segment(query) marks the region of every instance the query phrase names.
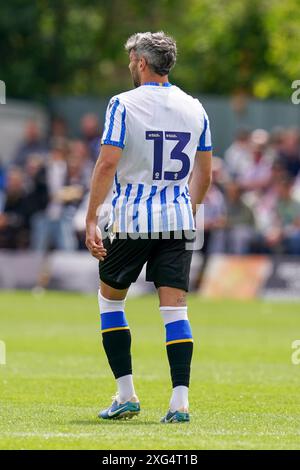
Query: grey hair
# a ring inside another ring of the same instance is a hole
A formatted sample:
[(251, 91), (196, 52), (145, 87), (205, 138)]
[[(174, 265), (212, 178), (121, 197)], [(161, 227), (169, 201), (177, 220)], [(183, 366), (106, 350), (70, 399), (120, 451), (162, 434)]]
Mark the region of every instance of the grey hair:
[(176, 56), (177, 52), (176, 43), (174, 39), (168, 36), (162, 31), (154, 33), (149, 32), (141, 33), (136, 33), (129, 37), (125, 45), (125, 49), (129, 54), (132, 50), (137, 54), (138, 58), (144, 57), (146, 59), (149, 66), (154, 72), (161, 76), (167, 75), (176, 62)]

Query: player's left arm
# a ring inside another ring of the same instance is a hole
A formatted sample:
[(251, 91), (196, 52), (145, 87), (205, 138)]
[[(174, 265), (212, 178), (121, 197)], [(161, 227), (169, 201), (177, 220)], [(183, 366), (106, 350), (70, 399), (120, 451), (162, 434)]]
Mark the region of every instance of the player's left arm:
[(102, 145), (99, 157), (96, 163), (91, 180), (91, 188), (88, 209), (86, 219), (86, 245), (91, 254), (98, 259), (102, 260), (106, 255), (106, 250), (104, 249), (100, 233), (97, 229), (98, 209), (104, 202), (111, 188), (118, 164), (122, 154), (122, 148), (111, 145)]
[(211, 183), (212, 177), (212, 150), (206, 151), (197, 151), (195, 158), (194, 165), (191, 177), (189, 183), (189, 189), (194, 215), (196, 212), (197, 205), (202, 203), (209, 188)]
[(199, 140), (193, 170), (189, 182), (189, 188), (193, 210), (194, 215), (197, 209), (197, 205), (202, 203), (210, 186), (212, 177), (212, 143), (209, 119), (207, 113), (202, 106), (203, 126)]

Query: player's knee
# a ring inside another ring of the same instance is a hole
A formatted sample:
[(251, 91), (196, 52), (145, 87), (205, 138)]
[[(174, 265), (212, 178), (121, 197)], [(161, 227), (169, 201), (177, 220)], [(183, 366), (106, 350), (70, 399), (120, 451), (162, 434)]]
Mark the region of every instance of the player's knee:
[(163, 305), (168, 305), (176, 307), (185, 307), (186, 305), (186, 293), (185, 291), (181, 289), (161, 286), (160, 288), (159, 286), (159, 292), (160, 304)]

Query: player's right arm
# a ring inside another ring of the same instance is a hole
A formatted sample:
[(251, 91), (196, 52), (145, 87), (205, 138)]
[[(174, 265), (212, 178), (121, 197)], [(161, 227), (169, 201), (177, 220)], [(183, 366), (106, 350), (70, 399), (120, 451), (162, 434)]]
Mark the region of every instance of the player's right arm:
[(212, 150), (206, 151), (197, 151), (195, 158), (194, 165), (191, 177), (189, 184), (189, 190), (192, 204), (193, 212), (195, 215), (197, 205), (202, 203), (209, 188), (211, 183), (212, 177)]
[(103, 204), (110, 190), (125, 143), (126, 133), (126, 121), (125, 123), (126, 112), (125, 108), (118, 98), (112, 98), (109, 104), (106, 112), (105, 127), (101, 142), (102, 144), (100, 154), (94, 169), (92, 177), (90, 196), (86, 219), (86, 245), (91, 254), (101, 261), (106, 255), (106, 251), (103, 245), (100, 232), (97, 228), (98, 212), (99, 207)]
[(101, 152), (94, 169), (91, 182), (91, 188), (87, 213), (86, 220), (86, 245), (91, 254), (98, 259), (102, 260), (106, 255), (106, 251), (103, 246), (100, 233), (97, 229), (98, 211), (99, 207), (103, 204), (111, 188), (118, 163), (121, 157), (122, 149), (112, 145), (103, 145), (101, 148)]

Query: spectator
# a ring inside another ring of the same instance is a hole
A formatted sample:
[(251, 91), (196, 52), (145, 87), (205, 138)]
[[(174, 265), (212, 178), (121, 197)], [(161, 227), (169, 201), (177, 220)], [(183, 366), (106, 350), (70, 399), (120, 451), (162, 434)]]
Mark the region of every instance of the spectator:
[(250, 164), (245, 172), (239, 177), (239, 182), (243, 190), (248, 191), (261, 191), (267, 188), (271, 180), (271, 167), (272, 167), (269, 154), (267, 153), (268, 133), (262, 129), (257, 129), (251, 133), (251, 159)]
[(228, 174), (228, 169), (223, 159), (217, 156), (213, 156), (213, 180), (215, 185), (220, 189), (222, 193), (224, 193), (224, 189), (226, 185), (231, 179), (231, 177), (229, 173)]
[(85, 233), (82, 233), (75, 224), (75, 217), (81, 209), (81, 205), (86, 198), (88, 193), (90, 176), (91, 176), (91, 167), (87, 166), (88, 161), (82, 159), (79, 153), (74, 153), (69, 156), (67, 163), (67, 171), (65, 184), (60, 193), (60, 197), (64, 205), (63, 207), (62, 216), (65, 221), (69, 220), (72, 227), (72, 231), (76, 232), (78, 246), (80, 249), (85, 248)]
[(226, 215), (225, 238), (225, 246), (223, 251), (234, 254), (246, 254), (250, 252), (251, 244), (255, 236), (255, 222), (253, 212), (245, 203), (242, 198), (242, 192), (240, 187), (236, 181), (231, 181), (226, 186), (226, 200), (227, 206)]
[(282, 146), (283, 141), (284, 137), (285, 131), (282, 127), (276, 127), (274, 128), (273, 128), (270, 134), (269, 141), (269, 147), (268, 151), (271, 157), (272, 162), (274, 162), (278, 160)]
[(0, 161), (0, 208), (3, 207), (4, 201), (4, 197), (5, 179), (5, 171), (4, 167), (1, 162), (1, 159)]
[(295, 181), (292, 192), (292, 197), (300, 203), (300, 172), (298, 172), (298, 175)]
[(0, 159), (0, 193), (4, 190), (5, 182), (5, 170), (3, 165)]
[(85, 114), (81, 120), (81, 133), (83, 141), (87, 144), (89, 151), (90, 157), (94, 163), (97, 160), (100, 150), (101, 131), (99, 127), (99, 124), (97, 116), (93, 114)]
[(290, 129), (283, 133), (283, 136), (280, 148), (279, 155), (279, 160), (291, 177), (295, 177), (298, 175), (300, 168), (300, 142), (299, 131), (296, 129)]
[(273, 222), (265, 234), (265, 242), (269, 250), (273, 252), (281, 252), (293, 255), (300, 255), (300, 203), (292, 198), (292, 190), (294, 181), (289, 177), (285, 177), (277, 183), (278, 198), (277, 203), (274, 209)]
[(217, 252), (222, 252), (224, 244), (223, 229), (225, 225), (226, 217), (226, 204), (224, 196), (218, 184), (220, 177), (220, 159), (217, 157), (213, 157), (212, 174), (212, 182), (204, 201), (204, 243), (202, 253), (206, 255)]
[(35, 234), (36, 226), (40, 218), (44, 219), (44, 212), (48, 204), (49, 198), (48, 188), (46, 178), (46, 172), (43, 160), (40, 155), (32, 155), (28, 157), (26, 167), (25, 182), (27, 194), (26, 198), (28, 210), (28, 214), (30, 229), (30, 244), (33, 248), (35, 241)]
[(67, 172), (67, 166), (66, 159), (67, 151), (65, 146), (66, 142), (61, 142), (60, 145), (52, 149), (46, 168), (46, 178), (49, 194), (49, 204), (44, 212), (35, 217), (33, 229), (32, 242), (32, 248), (38, 251), (46, 251), (52, 248), (68, 251), (76, 249), (77, 243), (71, 222), (63, 216), (63, 202), (61, 196), (61, 191), (65, 183)]
[(226, 208), (225, 199), (223, 193), (218, 185), (222, 179), (221, 174), (222, 165), (218, 157), (213, 157), (212, 168), (212, 183), (206, 195), (204, 202), (204, 221), (203, 245), (201, 250), (202, 258), (202, 262), (198, 278), (196, 284), (197, 285), (202, 282), (202, 278), (211, 253), (219, 253), (223, 251), (224, 243), (223, 229), (225, 224)]
[(271, 176), (270, 183), (264, 192), (255, 202), (253, 207), (257, 229), (262, 232), (265, 232), (270, 226), (273, 222), (273, 212), (275, 207), (277, 203), (278, 195), (278, 185), (282, 179), (284, 179), (287, 175), (287, 174), (284, 168), (278, 160), (275, 160), (271, 168)]
[(50, 148), (54, 146), (57, 141), (66, 140), (68, 136), (68, 127), (66, 121), (61, 117), (57, 116), (52, 118), (50, 129), (49, 138), (48, 136), (49, 146)]
[(28, 247), (29, 228), (28, 223), (27, 210), (28, 210), (24, 187), (24, 180), (21, 170), (17, 168), (11, 168), (7, 174), (6, 186), (4, 191), (4, 195), (2, 203), (2, 207), (0, 207), (0, 248), (11, 249), (24, 249)]
[(27, 159), (29, 155), (38, 153), (44, 155), (48, 152), (48, 148), (42, 137), (39, 128), (36, 122), (31, 120), (26, 123), (24, 136), (24, 140), (18, 149), (16, 153), (14, 161), (17, 166), (23, 167), (26, 165)]
[(80, 140), (74, 140), (70, 142), (70, 156), (74, 156), (78, 159), (78, 163), (81, 162), (81, 170), (80, 168), (81, 178), (85, 178), (85, 184), (89, 185), (90, 178), (94, 167), (94, 163), (91, 159), (89, 150), (88, 145), (84, 142)]
[(224, 155), (224, 158), (228, 172), (232, 178), (238, 178), (245, 174), (250, 165), (251, 161), (250, 134), (249, 130), (241, 129), (237, 131), (234, 141), (226, 151)]
[(57, 197), (63, 205), (64, 212), (74, 216), (75, 212), (77, 208), (80, 204), (88, 188), (84, 170), (85, 168), (85, 162), (81, 160), (78, 155), (72, 154), (74, 155), (70, 155), (67, 161), (67, 167), (66, 171), (64, 184), (58, 192)]

